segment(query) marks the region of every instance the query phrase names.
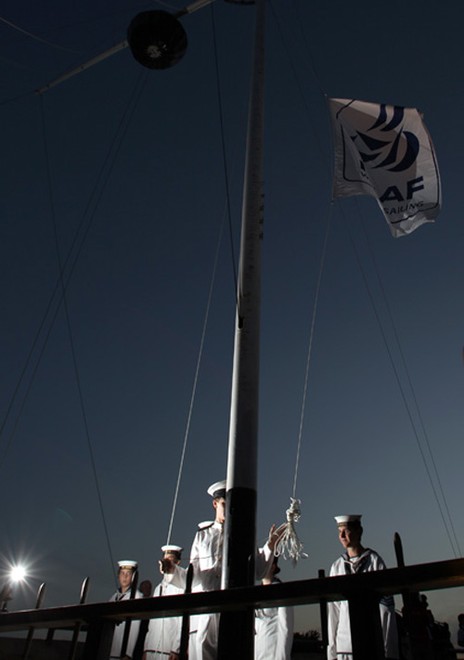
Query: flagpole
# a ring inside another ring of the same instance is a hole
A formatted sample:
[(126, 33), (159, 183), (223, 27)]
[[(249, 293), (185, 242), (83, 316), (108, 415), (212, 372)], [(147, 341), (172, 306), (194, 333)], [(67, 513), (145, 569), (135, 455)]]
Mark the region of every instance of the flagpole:
[[(222, 576), (222, 589), (254, 584), (254, 561), (256, 549), (256, 520), (257, 486), (260, 321), (261, 247), (263, 215), (264, 56), (265, 0), (256, 0), (256, 20), (252, 77), (249, 106), (245, 170), (243, 194), (240, 258), (238, 279), (234, 353), (227, 472), (227, 487)], [(253, 658), (254, 611), (247, 612), (232, 615), (234, 622), (228, 625), (231, 615), (221, 615), (220, 644), (220, 658)], [(239, 622), (236, 616), (243, 617)]]

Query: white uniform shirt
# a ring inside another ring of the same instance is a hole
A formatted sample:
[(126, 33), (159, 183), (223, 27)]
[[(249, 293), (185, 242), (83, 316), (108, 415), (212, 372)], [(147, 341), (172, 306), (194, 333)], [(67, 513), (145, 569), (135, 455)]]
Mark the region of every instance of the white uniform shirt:
[[(122, 622), (115, 626), (112, 645), (110, 655), (111, 659), (121, 657), (121, 649), (123, 641), (126, 622)], [(139, 631), (140, 624), (140, 620), (132, 620), (130, 626), (130, 631), (126, 651), (127, 656), (132, 657), (134, 647), (136, 643)], [(130, 599), (131, 590), (129, 588), (123, 595), (119, 590), (110, 598), (110, 602)], [(143, 598), (143, 594), (137, 590), (134, 598)]]
[[(200, 525), (193, 542), (190, 557), (190, 562), (193, 566), (192, 592), (204, 591), (219, 590), (221, 585), (223, 542), (223, 525), (218, 522), (208, 522)], [(190, 637), (189, 654), (189, 660), (216, 660), (217, 654), (219, 619), (219, 614), (202, 614), (191, 617)], [(273, 554), (267, 544), (262, 548), (258, 549), (256, 556), (256, 574), (259, 579), (266, 573), (273, 559)], [(185, 589), (186, 579), (186, 569), (176, 566), (174, 573), (165, 576), (175, 586)]]
[[(352, 651), (350, 622), (348, 600), (328, 603), (328, 650), (327, 654), (328, 660), (352, 660)], [(360, 572), (383, 570), (386, 566), (382, 558), (373, 550), (367, 549), (359, 557), (350, 559), (345, 553), (331, 565), (330, 576), (342, 575)], [(385, 649), (386, 658), (398, 658), (398, 646), (396, 620), (393, 597), (386, 597), (381, 599), (379, 606)]]
[[(294, 618), (294, 614), (293, 607), (280, 607), (278, 608), (266, 608), (256, 610), (255, 617), (255, 628), (256, 632), (255, 643), (255, 660), (290, 660), (293, 640)], [(277, 578), (272, 582), (281, 582)]]
[[(168, 617), (151, 619), (149, 625), (147, 634), (145, 639), (144, 650), (147, 655), (147, 660), (152, 660), (162, 658), (165, 660), (167, 655), (172, 652), (179, 653), (182, 622), (182, 617)], [(164, 579), (154, 590), (153, 596), (164, 596), (182, 594), (185, 590), (168, 583)]]

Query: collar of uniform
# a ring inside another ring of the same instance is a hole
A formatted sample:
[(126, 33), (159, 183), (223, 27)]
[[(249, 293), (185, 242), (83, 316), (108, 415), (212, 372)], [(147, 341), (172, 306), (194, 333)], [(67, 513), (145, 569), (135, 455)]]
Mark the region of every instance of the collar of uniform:
[(351, 562), (360, 560), (372, 552), (373, 551), (369, 548), (365, 548), (363, 552), (361, 554), (354, 557), (350, 557), (347, 553), (343, 553), (342, 556), (343, 559)]
[(350, 557), (346, 552), (342, 556), (343, 561), (344, 559), (345, 564), (350, 566), (352, 572), (357, 572), (364, 562), (372, 552), (370, 548), (366, 548), (362, 554), (356, 557)]

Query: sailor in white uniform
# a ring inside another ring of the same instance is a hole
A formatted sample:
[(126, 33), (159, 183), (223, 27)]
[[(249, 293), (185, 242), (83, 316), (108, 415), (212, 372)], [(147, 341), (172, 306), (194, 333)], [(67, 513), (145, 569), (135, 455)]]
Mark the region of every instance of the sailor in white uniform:
[[(361, 515), (344, 515), (335, 517), (338, 527), (339, 540), (347, 551), (331, 565), (330, 576), (342, 575), (362, 572), (382, 570), (386, 568), (384, 561), (376, 552), (361, 545), (361, 538), (363, 530), (361, 524)], [(328, 603), (328, 660), (353, 660), (348, 600)], [(399, 657), (395, 609), (393, 597), (383, 597), (379, 604), (381, 623), (385, 648), (385, 655), (387, 659), (395, 659)]]
[[(134, 647), (136, 643), (139, 631), (140, 620), (132, 620), (130, 623), (130, 631), (125, 654), (121, 655), (125, 629), (128, 622), (119, 623), (115, 627), (112, 645), (110, 655), (110, 659), (131, 659)], [(112, 601), (129, 600), (131, 597), (131, 586), (133, 577), (137, 567), (137, 562), (130, 560), (122, 560), (118, 562), (118, 581), (120, 586), (110, 599)], [(142, 598), (143, 594), (137, 589), (135, 593), (135, 598)]]
[[(272, 608), (257, 609), (255, 615), (255, 629), (256, 633), (255, 642), (255, 660), (290, 660), (293, 640), (294, 618), (294, 614), (293, 607), (278, 607)], [(278, 564), (277, 557), (275, 557), (268, 573), (262, 580), (262, 584), (266, 584), (279, 583), (280, 581), (276, 576), (280, 571)]]
[[(215, 521), (200, 524), (191, 547), (190, 562), (193, 566), (193, 572), (192, 591), (201, 591), (220, 590), (221, 584), (223, 541), (223, 526), (225, 518), (225, 507), (226, 481), (220, 481), (211, 485), (207, 491), (212, 498), (212, 503), (216, 512)], [(217, 654), (219, 619), (219, 614), (202, 614), (190, 618), (197, 632), (190, 636), (189, 651), (189, 660), (216, 660)], [(257, 550), (256, 559), (256, 574), (259, 579), (266, 573), (272, 561), (274, 548), (284, 530), (279, 530), (279, 534), (273, 524), (270, 531), (269, 539), (265, 546)], [(171, 566), (165, 565), (162, 570), (167, 573), (166, 578), (173, 584), (185, 589), (186, 575), (186, 570), (176, 565)]]
[[(144, 647), (144, 660), (177, 660), (179, 654), (182, 623), (182, 617), (168, 617), (151, 619), (149, 625)], [(180, 564), (182, 549), (179, 545), (164, 545), (161, 549), (164, 554), (163, 559), (160, 563), (160, 569), (163, 562), (167, 561), (176, 565)], [(153, 596), (160, 596), (182, 594), (184, 590), (171, 584), (163, 577), (163, 579), (154, 590)]]

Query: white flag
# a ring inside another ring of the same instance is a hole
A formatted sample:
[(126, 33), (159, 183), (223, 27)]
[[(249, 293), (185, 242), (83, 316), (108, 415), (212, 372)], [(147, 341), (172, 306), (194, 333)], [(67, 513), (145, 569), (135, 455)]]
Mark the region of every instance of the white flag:
[(376, 198), (390, 227), (393, 237), (409, 234), (423, 223), (434, 222), (440, 210), (441, 192), (439, 173), (433, 146), (420, 114), (416, 109), (345, 99), (329, 99), (335, 134), (335, 162), (334, 197), (367, 194)]

